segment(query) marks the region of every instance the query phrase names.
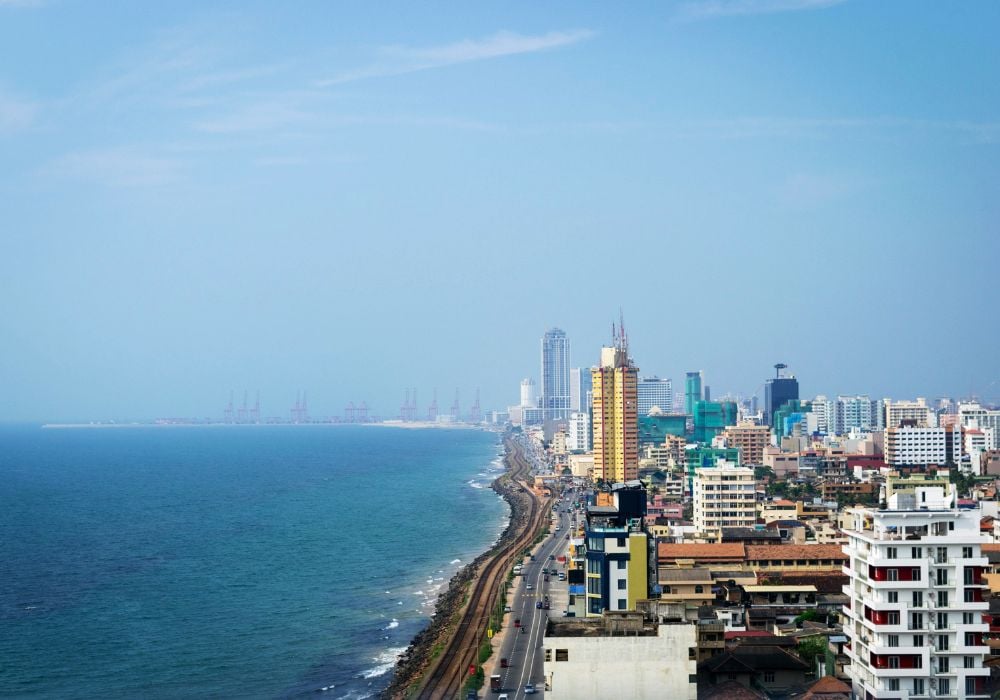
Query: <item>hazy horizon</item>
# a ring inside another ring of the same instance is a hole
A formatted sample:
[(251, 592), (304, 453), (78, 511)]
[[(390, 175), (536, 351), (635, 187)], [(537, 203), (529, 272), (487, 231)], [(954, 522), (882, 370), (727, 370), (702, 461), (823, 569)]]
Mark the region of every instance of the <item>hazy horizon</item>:
[(193, 3), (117, 7), (62, 0), (0, 0), (0, 291), (6, 303), (0, 319), (0, 421), (146, 420), (161, 417), (220, 418), (231, 393), (260, 392), (263, 416), (287, 416), (299, 390), (307, 392), (312, 416), (340, 416), (349, 400), (385, 417), (396, 416), (406, 389), (416, 387), (422, 414), (434, 388), (443, 414), (459, 388), (464, 412), (479, 387), (484, 410), (516, 405), (520, 378), (539, 379), (540, 337), (552, 325), (567, 331), (573, 367), (594, 365), (621, 307), (640, 373), (671, 378), (681, 388), (685, 370), (702, 370), (714, 396), (754, 394), (781, 361), (799, 378), (802, 396), (852, 394), (902, 398), (974, 395), (1000, 403), (996, 275), (1000, 238), (1000, 86), (996, 41), (1000, 4), (841, 0), (696, 0), (629, 7), (558, 2), (477, 5)]

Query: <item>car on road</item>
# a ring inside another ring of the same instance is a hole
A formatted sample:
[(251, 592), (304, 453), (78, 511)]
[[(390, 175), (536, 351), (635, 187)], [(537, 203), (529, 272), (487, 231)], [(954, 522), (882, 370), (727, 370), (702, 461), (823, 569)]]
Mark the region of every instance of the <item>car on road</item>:
[(498, 696), (497, 700), (509, 700), (509, 698), (508, 694), (504, 693)]
[(533, 590), (533, 584), (529, 584), (526, 584), (526, 590)]
[(525, 685), (523, 691), (525, 695), (531, 694), (535, 694), (537, 692), (534, 684), (529, 683)]
[(504, 608), (504, 612), (507, 613), (513, 612), (511, 606), (507, 605)]
[(537, 610), (538, 609), (542, 609), (542, 601), (537, 601), (535, 606)]

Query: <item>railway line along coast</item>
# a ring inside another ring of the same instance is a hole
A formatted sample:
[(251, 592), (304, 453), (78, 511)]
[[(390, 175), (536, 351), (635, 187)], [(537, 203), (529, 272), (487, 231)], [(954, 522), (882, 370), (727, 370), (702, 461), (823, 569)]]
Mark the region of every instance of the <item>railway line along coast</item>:
[(521, 443), (509, 437), (505, 441), (507, 471), (492, 483), (492, 488), (510, 504), (511, 516), (509, 524), (495, 545), (457, 573), (450, 582), (447, 590), (438, 601), (429, 626), (415, 637), (397, 665), (393, 680), (380, 697), (391, 700), (459, 698), (472, 666), (478, 669), (480, 648), (486, 637), (490, 616), (498, 602), (500, 584), (505, 580), (514, 560), (533, 545), (549, 517), (550, 499), (542, 497), (533, 490), (529, 462)]

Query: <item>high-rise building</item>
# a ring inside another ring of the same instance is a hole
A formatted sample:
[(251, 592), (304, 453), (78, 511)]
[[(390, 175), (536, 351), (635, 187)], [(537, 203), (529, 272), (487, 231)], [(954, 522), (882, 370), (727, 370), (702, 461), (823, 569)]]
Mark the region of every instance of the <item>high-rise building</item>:
[(933, 427), (937, 425), (936, 415), (923, 398), (917, 398), (916, 401), (895, 401), (888, 399), (884, 399), (885, 427), (890, 428), (900, 427), (905, 424), (920, 427)]
[(594, 477), (596, 481), (621, 482), (637, 479), (638, 475), (638, 398), (637, 394), (638, 370), (629, 358), (626, 338), (623, 332), (615, 337), (615, 346), (602, 348), (600, 366), (592, 369)]
[(646, 510), (646, 490), (641, 484), (621, 484), (609, 493), (599, 491), (597, 502), (599, 509), (588, 510), (586, 524), (586, 616), (600, 615), (606, 610), (617, 611), (634, 610), (637, 601), (648, 598), (648, 536), (642, 526)]
[(520, 384), (520, 406), (523, 408), (533, 408), (537, 407), (537, 400), (535, 390), (535, 382), (529, 378), (524, 378)]
[(570, 409), (574, 412), (589, 412), (590, 408), (590, 396), (592, 384), (591, 368), (572, 368), (570, 371)]
[[(951, 430), (945, 428), (906, 426), (885, 429), (884, 453), (885, 463), (893, 467), (906, 466), (945, 465), (961, 453), (961, 429)], [(958, 445), (948, 443), (956, 440)]]
[(568, 422), (568, 433), (567, 446), (569, 450), (587, 452), (591, 450), (592, 434), (590, 427), (589, 412), (574, 412), (570, 414)]
[(659, 407), (664, 414), (672, 412), (673, 399), (672, 382), (670, 378), (664, 379), (655, 376), (638, 378), (638, 412), (640, 416), (648, 415), (652, 407)]
[(739, 448), (740, 452), (740, 463), (748, 465), (762, 465), (764, 450), (770, 445), (771, 429), (767, 426), (757, 425), (751, 422), (742, 422), (734, 426), (727, 427), (723, 432), (727, 446)]
[(811, 402), (811, 410), (816, 415), (817, 432), (829, 435), (835, 435), (839, 434), (836, 418), (836, 403), (830, 400), (824, 395), (818, 395)]
[(868, 431), (875, 429), (874, 412), (875, 406), (870, 397), (866, 395), (856, 396), (838, 396), (836, 406), (836, 420), (837, 434), (848, 434), (851, 430)]
[(567, 418), (571, 411), (570, 398), (569, 341), (565, 332), (557, 328), (552, 328), (545, 332), (541, 341), (541, 407), (546, 420), (561, 420)]
[(728, 426), (735, 425), (737, 421), (737, 406), (735, 402), (729, 401), (714, 402), (710, 401), (696, 401), (694, 405), (693, 420), (693, 438), (694, 442), (708, 443)]
[(685, 413), (691, 417), (694, 413), (694, 403), (703, 399), (702, 388), (702, 375), (701, 371), (690, 371), (686, 373), (685, 384)]
[(722, 527), (736, 527), (753, 528), (756, 522), (756, 496), (754, 470), (750, 468), (730, 466), (695, 469), (693, 492), (694, 523), (698, 533), (709, 537), (720, 538)]
[(983, 638), (989, 628), (982, 618), (989, 608), (987, 583), (982, 579), (988, 563), (981, 551), (980, 510), (958, 510), (954, 486), (946, 482), (922, 484), (922, 479), (896, 479), (895, 487), (910, 481), (909, 487), (895, 488), (891, 476), (886, 487), (885, 507), (848, 509), (845, 553), (850, 559), (842, 571), (849, 579), (842, 592), (850, 599), (843, 608), (844, 632), (851, 642), (844, 647), (851, 663), (846, 666), (856, 698), (868, 700), (899, 700), (903, 698), (988, 698), (987, 684), (990, 673), (983, 663), (989, 651)]
[(794, 376), (783, 377), (779, 374), (787, 366), (779, 362), (776, 366), (776, 377), (768, 379), (765, 384), (764, 423), (770, 426), (773, 422), (775, 412), (783, 406), (786, 402), (799, 399), (799, 388), (797, 380)]

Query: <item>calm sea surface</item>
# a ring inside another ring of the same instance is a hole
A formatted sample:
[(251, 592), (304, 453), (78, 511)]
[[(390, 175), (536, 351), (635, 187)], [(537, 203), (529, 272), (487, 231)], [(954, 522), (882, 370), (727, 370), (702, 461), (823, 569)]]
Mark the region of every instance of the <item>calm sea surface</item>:
[(426, 623), (436, 594), (458, 567), (492, 544), (505, 524), (509, 509), (487, 486), (500, 468), (496, 435), (479, 431), (335, 426), (278, 426), (270, 427), (191, 427), (43, 430), (36, 427), (0, 427), (0, 696), (47, 698), (266, 698), (307, 696), (360, 699), (386, 686), (396, 656)]

